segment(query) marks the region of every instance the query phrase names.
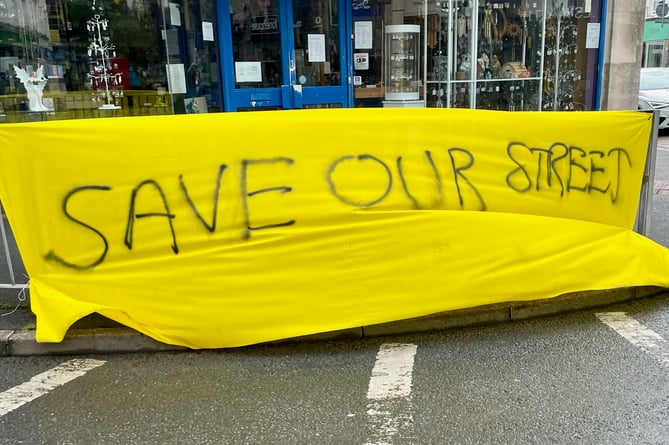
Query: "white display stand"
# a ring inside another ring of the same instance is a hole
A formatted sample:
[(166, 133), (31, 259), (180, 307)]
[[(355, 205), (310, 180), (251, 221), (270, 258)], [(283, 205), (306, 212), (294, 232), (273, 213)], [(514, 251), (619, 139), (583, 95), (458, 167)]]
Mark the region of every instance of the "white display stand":
[(387, 101), (394, 101), (411, 102), (419, 99), (420, 79), (420, 25), (387, 25), (385, 29), (384, 50), (384, 62), (385, 66), (384, 77), (384, 96)]

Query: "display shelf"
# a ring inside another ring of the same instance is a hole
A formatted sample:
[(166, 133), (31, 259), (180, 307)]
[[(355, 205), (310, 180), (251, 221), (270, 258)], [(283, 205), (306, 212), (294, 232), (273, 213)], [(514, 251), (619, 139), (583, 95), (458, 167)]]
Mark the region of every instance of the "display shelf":
[[(541, 80), (541, 77), (529, 77), (525, 78), (504, 78), (482, 79), (476, 79), (462, 80), (450, 81), (454, 84), (467, 83), (478, 83), (476, 84), (485, 83), (510, 82), (524, 82)], [(446, 84), (446, 81), (428, 80), (425, 84)]]
[(373, 98), (380, 98), (384, 96), (383, 88), (379, 87), (370, 88), (368, 87), (362, 87), (360, 88), (354, 88), (354, 96), (356, 99)]

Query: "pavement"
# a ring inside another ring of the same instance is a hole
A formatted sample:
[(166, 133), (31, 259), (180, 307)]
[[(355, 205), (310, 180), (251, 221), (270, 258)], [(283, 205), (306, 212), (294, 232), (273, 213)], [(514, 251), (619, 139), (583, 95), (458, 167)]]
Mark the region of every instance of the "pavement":
[[(637, 287), (597, 291), (580, 292), (543, 300), (504, 303), (446, 312), (423, 317), (280, 340), (270, 342), (274, 344), (339, 340), (352, 340), (372, 337), (443, 330), (476, 325), (500, 323), (554, 315), (606, 306), (647, 297), (669, 298), (669, 290), (657, 287)], [(40, 343), (35, 340), (36, 317), (31, 311), (27, 300), (17, 301), (13, 307), (7, 304), (7, 298), (0, 299), (0, 356), (26, 356), (100, 354), (186, 350), (187, 348), (162, 343), (98, 314), (92, 314), (76, 322), (68, 331), (64, 340), (59, 343)]]
[[(504, 303), (448, 312), (417, 318), (375, 325), (359, 327), (276, 341), (271, 343), (311, 342), (348, 339), (352, 340), (370, 337), (442, 330), (483, 324), (500, 323), (553, 315), (607, 306), (646, 297), (669, 298), (669, 289), (654, 287), (637, 287), (597, 291), (580, 292), (543, 300)], [(68, 331), (64, 340), (59, 343), (40, 343), (35, 340), (36, 318), (30, 309), (29, 291), (22, 294), (19, 289), (3, 289), (0, 293), (0, 356), (31, 356), (123, 353), (186, 350), (184, 347), (164, 344), (98, 314), (92, 314), (76, 322)], [(650, 224), (647, 237), (669, 248), (669, 137), (663, 137), (658, 144)]]

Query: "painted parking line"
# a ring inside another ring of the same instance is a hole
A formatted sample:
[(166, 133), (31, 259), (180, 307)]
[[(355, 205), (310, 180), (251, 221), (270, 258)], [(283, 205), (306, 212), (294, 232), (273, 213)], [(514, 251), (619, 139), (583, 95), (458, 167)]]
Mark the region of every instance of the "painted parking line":
[(608, 312), (604, 313), (597, 313), (596, 316), (603, 322), (631, 343), (658, 360), (664, 368), (669, 368), (669, 342), (658, 334), (644, 326), (637, 321), (630, 317), (624, 312)]
[(105, 361), (90, 359), (73, 359), (35, 376), (26, 382), (0, 393), (0, 417), (22, 406), (31, 401), (48, 393), (54, 389), (84, 375), (89, 371), (106, 363)]
[(382, 344), (378, 352), (368, 387), (367, 400), (368, 438), (366, 445), (390, 444), (394, 442), (393, 438), (401, 433), (402, 441), (410, 442), (413, 435), (413, 421), (411, 399), (412, 378), (414, 359), (417, 349), (417, 345), (411, 344)]
[(669, 181), (667, 180), (655, 180), (653, 186), (653, 194), (658, 195), (665, 195), (669, 194)]

